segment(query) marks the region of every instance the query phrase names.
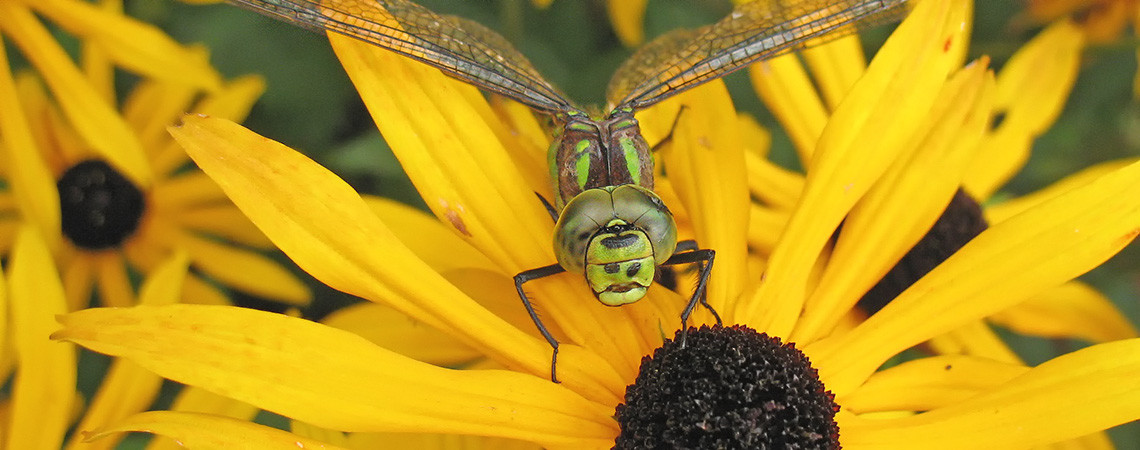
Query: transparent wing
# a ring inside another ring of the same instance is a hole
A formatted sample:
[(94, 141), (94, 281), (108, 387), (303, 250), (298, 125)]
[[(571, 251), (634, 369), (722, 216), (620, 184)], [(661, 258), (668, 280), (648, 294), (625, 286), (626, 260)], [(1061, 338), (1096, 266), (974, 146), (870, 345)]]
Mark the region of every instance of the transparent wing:
[(643, 108), (685, 90), (725, 75), (755, 62), (823, 42), (820, 38), (838, 38), (872, 26), (897, 20), (907, 13), (906, 0), (758, 0), (738, 6), (725, 18), (711, 25), (691, 30), (678, 30), (661, 36), (640, 49), (617, 70), (607, 89), (608, 108), (624, 107)]
[(554, 113), (570, 109), (579, 110), (537, 72), (531, 63), (502, 36), (479, 24), (459, 17), (437, 14), (423, 7), (405, 0), (227, 0), (233, 3), (277, 19), (317, 31), (330, 31), (340, 33), (434, 66), (450, 76), (519, 101), (543, 112)]

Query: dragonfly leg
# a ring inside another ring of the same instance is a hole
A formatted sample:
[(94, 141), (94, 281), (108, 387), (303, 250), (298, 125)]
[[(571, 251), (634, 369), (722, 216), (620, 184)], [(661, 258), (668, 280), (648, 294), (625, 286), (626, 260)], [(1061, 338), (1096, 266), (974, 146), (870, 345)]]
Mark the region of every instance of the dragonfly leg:
[(556, 376), (556, 368), (559, 343), (550, 333), (544, 325), (538, 315), (533, 306), (527, 297), (522, 287), (524, 283), (531, 280), (538, 279), (557, 274), (566, 271), (558, 264), (551, 265), (525, 271), (517, 274), (514, 278), (516, 289), (529, 315), (539, 331), (551, 346), (553, 350), (551, 366), (551, 381), (555, 383), (560, 383)]
[(536, 192), (534, 193), (542, 203), (554, 222), (557, 222), (559, 216), (558, 212), (552, 204), (544, 197), (540, 193)]
[(698, 250), (689, 250), (676, 253), (661, 265), (669, 265), (697, 263), (700, 270), (700, 274), (697, 286), (693, 294), (681, 315), (682, 324), (681, 343), (683, 347), (687, 334), (687, 321), (698, 302), (711, 312), (719, 325), (723, 323), (718, 313), (708, 304), (706, 296), (706, 289), (715, 257), (715, 251), (710, 249), (700, 249)]

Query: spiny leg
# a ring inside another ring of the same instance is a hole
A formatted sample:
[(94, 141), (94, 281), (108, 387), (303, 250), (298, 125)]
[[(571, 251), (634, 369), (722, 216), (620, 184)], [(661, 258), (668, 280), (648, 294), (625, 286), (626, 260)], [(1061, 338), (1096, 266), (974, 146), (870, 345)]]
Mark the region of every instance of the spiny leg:
[(718, 313), (706, 302), (705, 293), (715, 256), (715, 251), (710, 249), (703, 249), (699, 250), (692, 250), (676, 253), (661, 265), (698, 263), (700, 268), (700, 274), (697, 286), (693, 294), (681, 315), (682, 324), (681, 337), (681, 344), (683, 347), (687, 334), (687, 321), (698, 301), (714, 315), (718, 325), (724, 325)]
[[(678, 242), (674, 255), (684, 252), (700, 250), (695, 240), (689, 239)], [(724, 325), (719, 315), (707, 302), (707, 289), (699, 298), (700, 304), (710, 311), (716, 320), (718, 325)], [(705, 265), (703, 260), (697, 262), (698, 273), (702, 273), (700, 281), (701, 284), (706, 284), (711, 270), (707, 274), (704, 270)], [(712, 258), (709, 258), (709, 266), (712, 262)]]
[(551, 381), (555, 383), (560, 383), (556, 377), (556, 367), (559, 344), (557, 340), (551, 335), (538, 316), (533, 306), (527, 297), (522, 287), (524, 283), (531, 280), (543, 278), (563, 272), (566, 270), (558, 264), (551, 265), (525, 271), (518, 274), (514, 277), (516, 289), (529, 315), (539, 331), (551, 346), (553, 350), (551, 368)]
[(544, 197), (539, 193), (535, 191), (535, 194), (544, 206), (548, 213), (551, 217), (554, 222), (557, 222), (559, 216), (558, 212), (552, 204)]

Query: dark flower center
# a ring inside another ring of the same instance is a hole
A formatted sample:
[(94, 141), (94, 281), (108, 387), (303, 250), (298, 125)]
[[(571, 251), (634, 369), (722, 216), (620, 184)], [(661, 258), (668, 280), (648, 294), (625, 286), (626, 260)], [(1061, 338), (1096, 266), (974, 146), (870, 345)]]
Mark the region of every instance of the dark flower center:
[(137, 229), (144, 210), (145, 202), (143, 193), (132, 183), (103, 160), (86, 160), (73, 166), (64, 173), (57, 183), (60, 198), (62, 231), (75, 245), (91, 250), (99, 250), (118, 246)]
[(616, 417), (622, 430), (615, 443), (615, 449), (838, 449), (838, 428), (834, 420), (838, 407), (832, 394), (826, 390), (807, 358), (791, 344), (784, 344), (778, 339), (744, 326), (691, 328), (683, 346), (676, 339), (668, 340), (650, 356), (643, 358), (639, 374), (634, 384), (628, 387), (624, 403), (617, 406)]
[(970, 195), (959, 189), (945, 210), (933, 226), (913, 248), (872, 288), (859, 300), (858, 307), (868, 314), (873, 314), (880, 310), (910, 286), (948, 258), (988, 227), (979, 204)]

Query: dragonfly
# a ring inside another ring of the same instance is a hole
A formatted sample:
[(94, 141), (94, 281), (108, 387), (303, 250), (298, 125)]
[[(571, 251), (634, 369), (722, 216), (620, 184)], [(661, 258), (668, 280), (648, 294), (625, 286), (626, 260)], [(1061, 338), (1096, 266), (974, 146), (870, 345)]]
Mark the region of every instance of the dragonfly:
[(762, 0), (738, 5), (724, 19), (704, 27), (670, 31), (639, 49), (617, 69), (607, 88), (605, 115), (591, 114), (571, 101), (537, 71), (531, 63), (502, 36), (476, 22), (456, 16), (439, 14), (407, 0), (228, 0), (237, 5), (313, 31), (339, 33), (433, 66), (447, 75), (518, 102), (552, 118), (556, 129), (548, 156), (555, 195), (553, 204), (538, 196), (555, 221), (553, 247), (557, 263), (517, 273), (514, 280), (519, 297), (541, 335), (552, 346), (551, 381), (559, 383), (556, 372), (559, 343), (545, 327), (522, 286), (527, 282), (567, 272), (583, 276), (597, 300), (608, 307), (634, 303), (645, 296), (661, 267), (696, 263), (699, 274), (696, 285), (680, 316), (682, 336), (698, 302), (721, 324), (720, 317), (705, 299), (715, 255), (714, 249), (702, 249), (692, 240), (680, 241), (672, 212), (654, 192), (653, 150), (641, 133), (635, 113), (672, 96), (755, 63), (874, 26), (895, 21), (907, 14), (907, 0)]

